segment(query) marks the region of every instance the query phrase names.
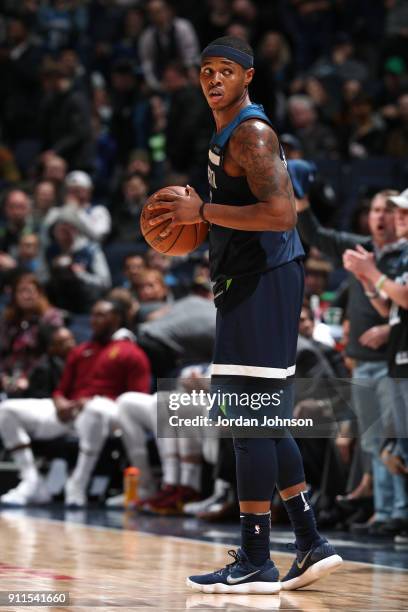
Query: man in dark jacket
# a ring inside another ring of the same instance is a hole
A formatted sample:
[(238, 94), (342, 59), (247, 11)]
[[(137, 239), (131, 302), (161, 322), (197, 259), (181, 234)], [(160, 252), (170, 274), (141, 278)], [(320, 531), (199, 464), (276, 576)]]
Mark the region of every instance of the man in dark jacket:
[[(350, 339), (347, 349), (347, 355), (356, 361), (356, 365), (353, 371), (353, 386), (352, 390), (353, 406), (358, 418), (363, 450), (369, 454), (368, 465), (372, 465), (374, 485), (375, 524), (370, 526), (371, 533), (384, 529), (384, 522), (387, 530), (399, 529), (395, 524), (395, 519), (405, 519), (408, 515), (408, 497), (399, 480), (389, 474), (379, 457), (381, 446), (381, 433), (385, 424), (392, 418), (387, 409), (385, 378), (387, 373), (386, 348), (389, 332), (389, 327), (385, 320), (376, 312), (358, 280), (350, 276), (347, 311), (350, 322)], [(394, 223), (394, 206), (388, 199), (398, 193), (391, 190), (384, 190), (374, 196), (371, 203), (369, 217), (370, 236), (362, 236), (322, 227), (312, 212), (307, 197), (297, 201), (298, 217), (298, 227), (302, 240), (308, 244), (316, 247), (338, 267), (342, 266), (342, 255), (348, 249), (354, 249), (359, 243), (366, 249), (375, 253), (377, 267), (391, 278), (395, 276), (397, 264), (404, 245), (402, 241), (396, 241)]]
[(91, 171), (93, 154), (91, 120), (90, 111), (87, 100), (81, 92), (74, 89), (72, 79), (61, 64), (55, 63), (46, 68), (43, 75), (47, 82), (48, 93), (44, 98), (40, 117), (43, 139), (43, 158), (51, 153), (59, 155), (67, 161), (70, 169)]
[(39, 70), (42, 54), (42, 50), (32, 39), (28, 23), (21, 17), (14, 16), (8, 23), (6, 44), (0, 51), (0, 109), (3, 122), (5, 139), (15, 148), (21, 142), (38, 138), (38, 122), (37, 122), (41, 91), (39, 76)]

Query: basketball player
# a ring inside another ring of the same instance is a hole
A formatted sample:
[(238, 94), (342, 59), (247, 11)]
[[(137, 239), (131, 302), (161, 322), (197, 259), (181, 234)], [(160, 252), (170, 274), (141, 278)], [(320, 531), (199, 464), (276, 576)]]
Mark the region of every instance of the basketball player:
[[(241, 390), (279, 390), (281, 415), (293, 409), (293, 383), (299, 318), (303, 296), (303, 251), (296, 229), (295, 201), (281, 145), (263, 109), (249, 100), (248, 87), (254, 75), (252, 48), (236, 37), (222, 37), (209, 44), (202, 53), (200, 79), (203, 92), (214, 115), (216, 130), (210, 145), (208, 172), (211, 196), (210, 202), (203, 202), (193, 188), (187, 186), (186, 196), (159, 195), (151, 210), (165, 207), (168, 211), (152, 219), (152, 225), (171, 220), (161, 235), (168, 235), (176, 226), (204, 221), (210, 224), (210, 265), (217, 311), (217, 324), (212, 379), (213, 389), (233, 388)], [(186, 583), (195, 590), (205, 592), (274, 593), (283, 588), (289, 590), (305, 586), (334, 570), (342, 561), (331, 546), (317, 531), (315, 518), (308, 496), (300, 452), (292, 437), (288, 434), (274, 437), (234, 437), (241, 520), (241, 546), (238, 551), (230, 551), (233, 561), (220, 571), (188, 578)], [(295, 533), (297, 554), (289, 573), (279, 582), (279, 573), (269, 555), (270, 504), (277, 485)], [(236, 415), (240, 407), (223, 403), (219, 408), (225, 416)], [(274, 416), (274, 407), (269, 406), (269, 415)]]

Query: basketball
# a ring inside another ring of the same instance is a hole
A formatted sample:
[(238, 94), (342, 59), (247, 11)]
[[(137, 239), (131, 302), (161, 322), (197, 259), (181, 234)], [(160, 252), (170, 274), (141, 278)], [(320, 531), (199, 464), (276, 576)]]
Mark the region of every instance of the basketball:
[(141, 215), (140, 225), (142, 233), (147, 243), (158, 252), (173, 256), (178, 256), (185, 255), (193, 251), (206, 240), (208, 229), (208, 224), (201, 222), (194, 224), (177, 226), (168, 236), (163, 237), (159, 234), (167, 227), (170, 222), (166, 221), (156, 226), (151, 226), (149, 223), (150, 219), (163, 213), (167, 210), (163, 205), (163, 210), (158, 210), (152, 211), (148, 210), (148, 206), (156, 194), (172, 192), (181, 195), (185, 195), (185, 188), (180, 186), (170, 186), (159, 190), (149, 197), (144, 206)]

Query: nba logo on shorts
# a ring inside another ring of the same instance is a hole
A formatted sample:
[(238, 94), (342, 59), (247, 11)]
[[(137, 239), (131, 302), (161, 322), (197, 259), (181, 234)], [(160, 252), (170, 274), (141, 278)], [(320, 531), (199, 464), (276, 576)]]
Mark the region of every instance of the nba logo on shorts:
[(260, 533), (260, 525), (255, 525), (255, 535), (259, 535)]

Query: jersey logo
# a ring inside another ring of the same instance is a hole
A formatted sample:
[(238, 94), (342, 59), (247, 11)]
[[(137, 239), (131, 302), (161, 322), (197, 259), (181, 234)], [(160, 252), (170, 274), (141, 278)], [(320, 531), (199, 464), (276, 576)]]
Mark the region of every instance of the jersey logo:
[(215, 177), (215, 173), (208, 165), (208, 181), (211, 188), (217, 189), (217, 187)]
[(118, 355), (120, 351), (120, 348), (118, 347), (114, 347), (109, 351), (108, 355), (110, 359), (115, 359)]
[(220, 164), (220, 155), (215, 154), (210, 148), (209, 153), (209, 158), (212, 163), (217, 166), (221, 165)]

